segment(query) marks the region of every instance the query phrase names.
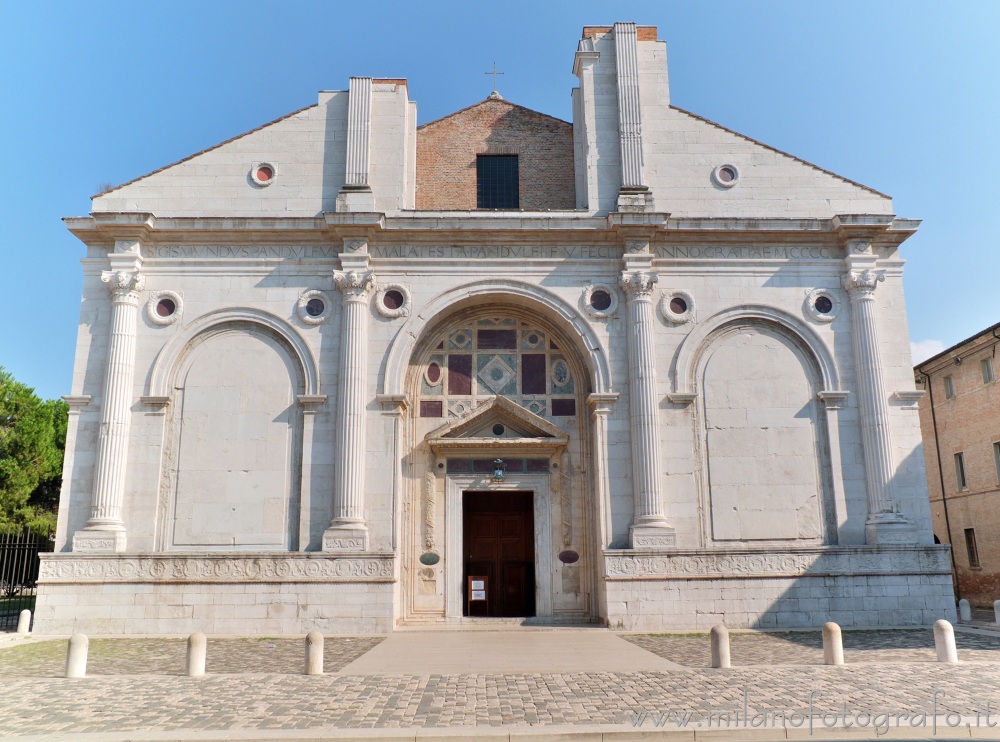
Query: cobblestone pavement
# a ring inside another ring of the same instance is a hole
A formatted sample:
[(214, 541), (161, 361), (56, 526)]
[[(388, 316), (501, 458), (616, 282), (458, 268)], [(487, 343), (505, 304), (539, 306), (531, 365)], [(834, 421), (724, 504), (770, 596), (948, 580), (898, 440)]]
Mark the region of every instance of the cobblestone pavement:
[[(844, 632), (849, 664), (838, 668), (806, 663), (821, 663), (820, 633), (732, 634), (734, 668), (725, 670), (708, 669), (708, 636), (626, 635), (627, 640), (688, 666), (674, 671), (559, 673), (556, 668), (546, 673), (304, 676), (301, 672), (304, 648), (302, 639), (241, 639), (209, 640), (207, 677), (191, 679), (182, 675), (185, 641), (177, 639), (93, 639), (87, 678), (73, 680), (62, 677), (66, 640), (0, 646), (0, 737), (151, 731), (231, 731), (463, 727), (616, 725), (631, 729), (638, 713), (695, 712), (690, 725), (704, 724), (708, 710), (736, 712), (746, 702), (751, 714), (764, 710), (790, 713), (807, 709), (811, 693), (816, 712), (903, 713), (955, 711), (969, 717), (991, 706), (993, 722), (1000, 718), (1000, 637), (957, 633), (962, 664), (935, 663), (931, 631)], [(326, 671), (332, 672), (381, 642), (382, 637), (326, 637)], [(894, 658), (877, 666), (870, 663), (890, 655)]]
[(144, 675), (91, 677), (75, 680), (56, 678), (5, 678), (0, 715), (0, 735), (42, 735), (62, 732), (101, 733), (149, 730), (218, 730), (475, 726), (629, 724), (628, 714), (690, 711), (698, 714), (691, 722), (704, 721), (708, 709), (736, 711), (742, 707), (744, 691), (751, 713), (765, 709), (792, 712), (807, 709), (811, 692), (815, 711), (840, 712), (845, 703), (851, 713), (932, 712), (936, 690), (938, 714), (955, 711), (971, 717), (990, 702), (995, 722), (1000, 700), (1000, 669), (997, 665), (902, 663), (873, 670), (872, 666), (735, 668), (730, 670), (689, 669), (672, 672), (422, 676), (315, 676), (268, 674), (211, 675), (201, 678)]
[[(738, 666), (823, 664), (821, 632), (781, 632), (761, 634), (731, 633), (730, 638), (732, 664)], [(844, 654), (846, 663), (936, 662), (933, 632), (929, 629), (907, 630), (843, 631)], [(628, 634), (621, 637), (668, 660), (690, 667), (707, 667), (710, 663), (710, 646), (707, 635), (663, 635)], [(959, 660), (966, 661), (1000, 662), (1000, 637), (969, 634), (960, 631), (955, 634)]]
[[(89, 645), (87, 675), (133, 675), (137, 674), (180, 675), (185, 674), (186, 640), (170, 638), (145, 638), (141, 639), (91, 639)], [(207, 643), (206, 673), (265, 673), (296, 674), (304, 672), (304, 643), (302, 639), (273, 639), (244, 638), (240, 639), (209, 639)], [(67, 649), (66, 641), (46, 641), (0, 649), (0, 678), (5, 679), (12, 676), (59, 677), (64, 675)], [(324, 670), (329, 673), (339, 670), (383, 641), (384, 636), (368, 637), (326, 637), (324, 643)]]

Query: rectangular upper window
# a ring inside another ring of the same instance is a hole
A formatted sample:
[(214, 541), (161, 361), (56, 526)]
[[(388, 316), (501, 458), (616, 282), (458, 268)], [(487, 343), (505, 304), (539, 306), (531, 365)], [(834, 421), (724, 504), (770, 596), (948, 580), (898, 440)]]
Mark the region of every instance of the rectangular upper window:
[(993, 445), (995, 463), (995, 467), (996, 471), (998, 484), (1000, 484), (1000, 442), (994, 442)]
[(994, 374), (993, 362), (991, 358), (985, 358), (981, 360), (981, 366), (983, 381), (985, 385), (993, 381), (995, 377)]
[(954, 381), (953, 377), (949, 375), (944, 377), (944, 381), (945, 395), (948, 400), (956, 396)]
[(964, 531), (970, 568), (977, 569), (981, 568), (975, 534), (974, 528), (966, 528)]
[(956, 453), (954, 458), (955, 462), (956, 479), (959, 490), (967, 489), (967, 481), (964, 463), (964, 453)]
[(519, 209), (518, 164), (518, 155), (501, 155), (479, 154), (477, 158), (477, 209)]

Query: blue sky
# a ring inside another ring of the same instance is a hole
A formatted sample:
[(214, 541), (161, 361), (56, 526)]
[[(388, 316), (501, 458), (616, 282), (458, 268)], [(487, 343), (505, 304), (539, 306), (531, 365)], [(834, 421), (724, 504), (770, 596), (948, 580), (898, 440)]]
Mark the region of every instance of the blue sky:
[(80, 300), (82, 245), (64, 227), (59, 218), (89, 213), (89, 198), (103, 182), (122, 183), (314, 102), (319, 89), (345, 89), (349, 75), (406, 77), (422, 124), (484, 98), (492, 87), (486, 72), (496, 60), (500, 91), (508, 100), (569, 120), (572, 58), (582, 27), (628, 20), (657, 27), (667, 43), (672, 103), (893, 196), (897, 215), (925, 220), (918, 234), (903, 245), (911, 338), (924, 357), (1000, 320), (996, 284), (1000, 238), (993, 229), (1000, 199), (1000, 53), (1000, 2), (752, 2), (611, 2), (552, 0), (548, 2), (260, 2), (256, 0), (133, 2), (4, 3), (0, 8), (0, 149), (4, 176), (0, 182), (0, 217), (5, 281), (0, 296), (0, 364), (47, 398), (69, 393)]

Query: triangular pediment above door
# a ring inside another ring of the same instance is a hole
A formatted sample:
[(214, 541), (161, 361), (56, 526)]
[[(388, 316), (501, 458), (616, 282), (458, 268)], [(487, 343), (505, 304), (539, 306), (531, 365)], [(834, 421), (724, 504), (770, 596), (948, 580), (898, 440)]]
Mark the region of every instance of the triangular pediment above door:
[(435, 452), (482, 454), (492, 451), (503, 452), (509, 455), (517, 453), (544, 455), (558, 452), (568, 443), (569, 437), (567, 433), (547, 420), (505, 398), (497, 396), (429, 433), (425, 439)]

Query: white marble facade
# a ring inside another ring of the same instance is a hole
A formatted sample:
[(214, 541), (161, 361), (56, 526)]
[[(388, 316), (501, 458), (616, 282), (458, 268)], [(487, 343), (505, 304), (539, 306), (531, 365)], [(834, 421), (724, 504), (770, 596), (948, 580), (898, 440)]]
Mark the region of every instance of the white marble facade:
[[(352, 78), (348, 90), (319, 93), (319, 103), (94, 198), (92, 215), (66, 221), (86, 246), (83, 296), (56, 553), (43, 558), (35, 629), (42, 633), (278, 633), (387, 631), (400, 624), (465, 622), (466, 493), (530, 492), (531, 612), (540, 623), (596, 622), (630, 630), (699, 629), (721, 621), (732, 627), (921, 624), (955, 616), (947, 548), (933, 543), (905, 317), (900, 246), (919, 222), (895, 217), (889, 197), (669, 105), (665, 47), (652, 30), (625, 23), (586, 30), (576, 53), (572, 127), (577, 210), (431, 211), (415, 209), (417, 118), (405, 81)], [(481, 465), (498, 457), (508, 464), (501, 484)]]

